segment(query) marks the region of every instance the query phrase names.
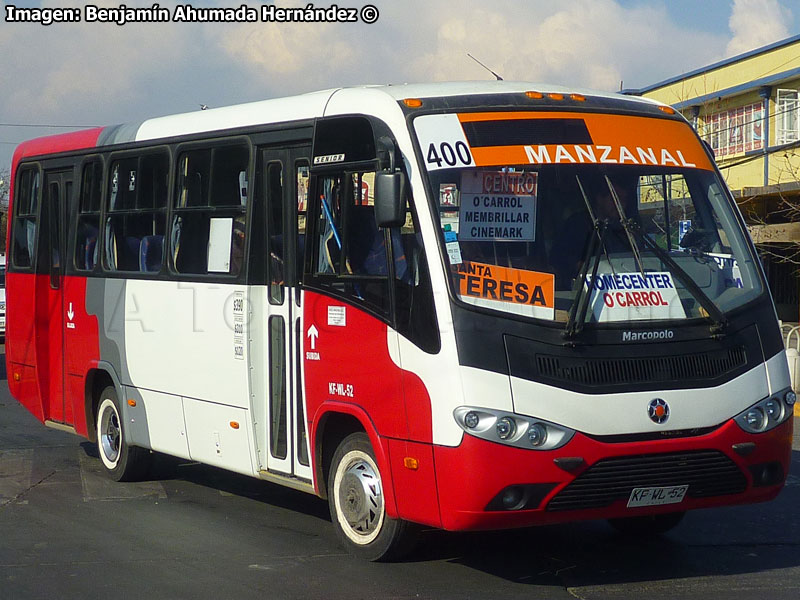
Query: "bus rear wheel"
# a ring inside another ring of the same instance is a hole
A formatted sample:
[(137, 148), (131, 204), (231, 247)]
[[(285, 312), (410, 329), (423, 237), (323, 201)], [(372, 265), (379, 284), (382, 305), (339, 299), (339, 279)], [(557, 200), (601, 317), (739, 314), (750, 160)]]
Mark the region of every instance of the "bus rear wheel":
[(114, 481), (135, 481), (144, 477), (149, 468), (151, 456), (149, 450), (128, 445), (126, 428), (114, 386), (108, 386), (101, 393), (98, 405), (96, 420), (97, 447), (105, 473)]
[(626, 535), (641, 537), (659, 535), (665, 533), (678, 525), (687, 512), (683, 511), (664, 514), (622, 518), (609, 520), (610, 525), (618, 531)]
[(413, 549), (417, 537), (418, 527), (408, 522), (386, 516), (382, 479), (372, 447), (366, 434), (358, 432), (350, 435), (343, 440), (335, 452), (329, 472), (328, 497), (332, 522), (340, 542), (354, 555), (372, 561), (387, 561), (401, 558)]

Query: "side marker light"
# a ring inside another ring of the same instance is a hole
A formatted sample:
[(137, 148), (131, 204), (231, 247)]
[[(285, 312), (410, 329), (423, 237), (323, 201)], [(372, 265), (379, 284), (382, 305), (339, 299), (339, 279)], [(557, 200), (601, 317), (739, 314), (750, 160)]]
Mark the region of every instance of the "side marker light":
[(407, 469), (412, 470), (418, 470), (419, 466), (419, 462), (417, 459), (410, 457), (404, 457), (404, 465)]

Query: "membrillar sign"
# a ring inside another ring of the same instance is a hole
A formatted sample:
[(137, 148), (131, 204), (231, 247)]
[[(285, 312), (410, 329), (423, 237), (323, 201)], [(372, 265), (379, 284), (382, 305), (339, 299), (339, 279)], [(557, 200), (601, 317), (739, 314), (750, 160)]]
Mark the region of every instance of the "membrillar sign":
[(463, 173), (461, 185), (461, 206), (459, 214), (459, 241), (534, 241), (538, 173), (529, 171), (505, 171), (477, 170)]

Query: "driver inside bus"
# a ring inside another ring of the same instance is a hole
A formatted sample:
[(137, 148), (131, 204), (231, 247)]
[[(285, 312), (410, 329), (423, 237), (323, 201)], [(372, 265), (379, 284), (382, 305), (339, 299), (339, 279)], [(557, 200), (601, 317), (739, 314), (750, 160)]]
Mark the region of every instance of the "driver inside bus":
[[(582, 193), (578, 187), (581, 208), (566, 220), (560, 229), (563, 233), (557, 240), (552, 249), (551, 254), (556, 276), (556, 288), (564, 290), (572, 289), (573, 282), (580, 270), (591, 235), (596, 235), (591, 216), (584, 201)], [(608, 184), (604, 178), (590, 183), (581, 180), (582, 187), (588, 199), (595, 218), (606, 225), (603, 247), (605, 253), (610, 254), (632, 251), (622, 224), (622, 218)], [(636, 178), (616, 177), (610, 178), (625, 219), (638, 219), (636, 196)]]

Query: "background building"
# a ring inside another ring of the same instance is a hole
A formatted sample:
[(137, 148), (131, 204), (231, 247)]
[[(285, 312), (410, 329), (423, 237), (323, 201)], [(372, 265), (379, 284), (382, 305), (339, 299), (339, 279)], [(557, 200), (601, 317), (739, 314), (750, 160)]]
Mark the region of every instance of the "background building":
[(714, 150), (719, 167), (738, 203), (760, 252), (780, 317), (784, 321), (794, 322), (800, 320), (800, 158), (800, 36), (795, 36), (638, 90), (625, 90), (629, 94), (652, 98), (671, 105), (682, 112)]

